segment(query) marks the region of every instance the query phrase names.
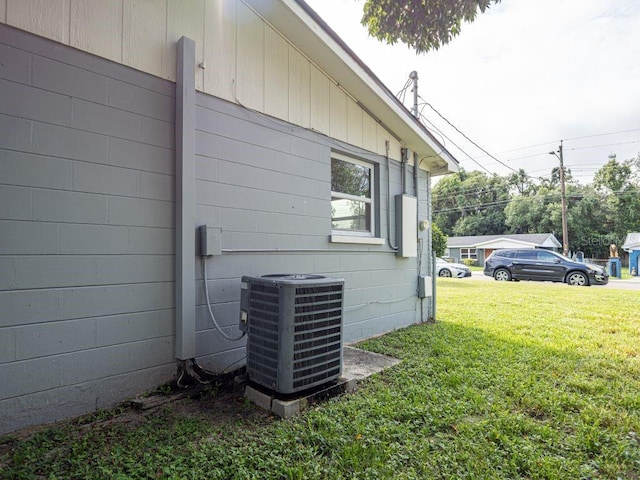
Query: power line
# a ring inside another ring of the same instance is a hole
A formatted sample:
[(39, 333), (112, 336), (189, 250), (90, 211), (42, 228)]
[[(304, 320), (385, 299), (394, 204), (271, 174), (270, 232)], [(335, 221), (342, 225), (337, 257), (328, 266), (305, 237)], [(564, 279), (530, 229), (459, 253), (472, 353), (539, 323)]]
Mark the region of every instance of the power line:
[(564, 139), (565, 141), (582, 139), (589, 138), (604, 136), (619, 134), (624, 133), (628, 133), (633, 132), (640, 131), (640, 128), (636, 128), (634, 129), (624, 130), (613, 132), (603, 133), (577, 137), (570, 138)]
[(631, 144), (640, 143), (640, 141), (636, 140), (635, 141), (623, 142), (614, 143), (588, 146), (580, 147), (574, 147), (567, 150), (580, 150), (587, 149), (604, 147), (611, 146), (624, 145)]
[[(440, 213), (445, 213), (466, 210), (475, 210), (498, 206), (502, 204), (505, 205), (512, 202), (516, 198), (525, 197), (527, 196), (517, 195), (507, 199), (498, 201), (475, 204), (469, 204), (465, 205), (448, 207), (443, 209), (433, 210), (433, 214)], [(631, 195), (637, 195), (640, 191), (640, 186), (635, 186), (625, 190), (611, 191), (606, 195), (612, 195), (621, 198)], [(534, 195), (529, 197), (534, 198), (541, 198), (544, 200), (554, 199), (560, 197), (560, 193), (551, 192), (543, 195)], [(578, 198), (582, 199), (586, 196), (583, 192), (577, 193), (573, 193), (569, 192), (568, 197), (574, 199)]]
[(424, 102), (424, 104), (428, 106), (441, 118), (467, 140), (498, 163), (511, 170), (516, 173), (519, 172), (510, 166), (503, 162), (498, 159), (470, 138), (459, 129), (422, 97), (418, 97)]
[(494, 173), (489, 170), (483, 165), (477, 161), (463, 149), (452, 140), (448, 136), (438, 129), (421, 113), (424, 108), (424, 104), (423, 107), (419, 112), (419, 118), (433, 126), (434, 129), (443, 137), (447, 140), (453, 145), (457, 148), (472, 161), (481, 168), (489, 174), (491, 175)]

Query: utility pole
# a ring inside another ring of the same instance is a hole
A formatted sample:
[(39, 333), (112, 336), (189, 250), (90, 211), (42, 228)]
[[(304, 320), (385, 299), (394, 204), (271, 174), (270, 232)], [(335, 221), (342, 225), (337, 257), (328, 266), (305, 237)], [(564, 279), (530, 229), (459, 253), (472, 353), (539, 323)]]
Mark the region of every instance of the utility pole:
[(562, 223), (563, 253), (566, 257), (569, 253), (568, 240), (567, 211), (567, 206), (565, 188), (565, 175), (563, 157), (563, 142), (561, 139), (559, 148), (557, 153), (554, 151), (549, 152), (550, 155), (554, 155), (559, 159), (560, 165), (559, 176), (561, 191), (561, 211)]
[(561, 194), (562, 221), (563, 239), (563, 253), (566, 257), (569, 253), (568, 238), (567, 211), (567, 206), (565, 188), (565, 175), (563, 159), (563, 150), (562, 139), (559, 148), (560, 172)]
[(560, 165), (559, 176), (561, 192), (561, 207), (562, 229), (562, 233), (563, 253), (566, 257), (569, 253), (568, 240), (567, 211), (567, 206), (565, 188), (565, 175), (563, 157), (563, 143), (562, 139), (557, 153), (553, 151), (548, 153), (554, 155), (559, 159)]
[(418, 75), (417, 71), (412, 71), (409, 77), (413, 82), (413, 89), (412, 89), (414, 100), (414, 105), (412, 109), (412, 113), (415, 118), (419, 120), (418, 101)]

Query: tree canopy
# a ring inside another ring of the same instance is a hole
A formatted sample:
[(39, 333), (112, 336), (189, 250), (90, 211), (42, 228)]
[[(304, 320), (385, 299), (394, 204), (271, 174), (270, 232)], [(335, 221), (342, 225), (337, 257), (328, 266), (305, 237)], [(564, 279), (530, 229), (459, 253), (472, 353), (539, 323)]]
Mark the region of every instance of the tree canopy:
[[(458, 173), (443, 178), (433, 187), (433, 221), (445, 235), (453, 236), (522, 233), (553, 233), (561, 241), (562, 223), (559, 173), (556, 166), (545, 179), (532, 179), (523, 171), (506, 176), (491, 175), (477, 171), (468, 172), (463, 169)], [(570, 171), (565, 172), (569, 242), (570, 251), (582, 250), (588, 257), (597, 258), (606, 256), (610, 243), (621, 244), (628, 232), (640, 231), (640, 156), (621, 162), (612, 159), (597, 172), (592, 185), (581, 185), (571, 176)]]
[(447, 43), (461, 32), (462, 21), (471, 22), (476, 18), (478, 11), (483, 12), (493, 3), (497, 3), (501, 0), (365, 0), (364, 13), (361, 22), (367, 28), (370, 35), (389, 44), (401, 42), (420, 53), (435, 49)]

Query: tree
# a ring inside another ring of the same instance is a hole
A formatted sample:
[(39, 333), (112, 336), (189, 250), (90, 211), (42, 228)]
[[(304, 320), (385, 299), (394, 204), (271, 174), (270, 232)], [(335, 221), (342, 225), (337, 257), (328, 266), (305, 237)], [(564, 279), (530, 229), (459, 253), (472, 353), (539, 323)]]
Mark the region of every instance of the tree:
[(620, 162), (614, 158), (604, 165), (595, 175), (593, 185), (597, 191), (606, 195), (606, 204), (612, 214), (609, 218), (607, 224), (610, 233), (621, 239), (630, 231), (638, 231), (640, 227), (640, 157)]
[(448, 238), (437, 225), (433, 224), (432, 227), (432, 249), (436, 256), (440, 257), (444, 255), (447, 245)]
[(505, 223), (504, 206), (510, 201), (509, 185), (506, 178), (477, 171), (467, 172), (462, 168), (458, 173), (448, 176), (438, 182), (433, 189), (433, 203), (434, 221), (447, 235), (476, 235), (504, 233), (506, 228)]
[(587, 258), (606, 258), (611, 243), (617, 243), (609, 234), (607, 227), (608, 219), (613, 216), (608, 206), (604, 195), (594, 190), (591, 186), (581, 187), (572, 186), (569, 193), (568, 224), (570, 226), (569, 235), (570, 250), (575, 251), (581, 250)]
[(499, 3), (500, 0), (365, 0), (364, 13), (361, 22), (368, 30), (370, 35), (389, 44), (401, 42), (420, 53), (435, 49), (447, 43), (460, 33), (462, 21), (473, 22), (479, 10), (483, 12), (493, 3)]

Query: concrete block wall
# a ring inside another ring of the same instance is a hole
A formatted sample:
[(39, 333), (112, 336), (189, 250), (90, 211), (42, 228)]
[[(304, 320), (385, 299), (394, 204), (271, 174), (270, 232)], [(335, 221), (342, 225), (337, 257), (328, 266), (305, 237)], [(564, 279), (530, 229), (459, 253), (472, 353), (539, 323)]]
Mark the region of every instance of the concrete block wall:
[[(113, 404), (171, 379), (175, 374), (175, 221), (174, 84), (111, 62), (0, 24), (0, 197), (0, 433), (80, 414)], [(383, 156), (209, 95), (198, 93), (196, 112), (196, 223), (222, 227), (222, 255), (208, 259), (207, 285), (215, 317), (229, 335), (237, 334), (241, 276), (274, 273), (318, 273), (345, 279), (345, 341), (353, 342), (414, 323), (424, 318), (423, 306), (416, 296), (418, 267), (416, 258), (398, 258), (388, 245), (330, 243), (330, 167), (332, 150), (377, 164), (380, 237), (387, 238), (388, 179), (391, 197), (402, 192), (401, 165), (392, 159), (387, 179), (387, 161)], [(214, 329), (205, 301), (202, 264), (196, 256), (196, 355), (203, 366), (219, 371), (236, 369), (244, 364), (244, 341), (227, 341)], [(421, 176), (421, 210), (429, 186)], [(407, 174), (408, 192), (414, 193), (410, 168)], [(396, 225), (392, 201), (391, 226)]]
[(0, 24), (0, 257), (0, 433), (31, 424), (51, 421), (94, 410), (167, 381), (175, 374), (174, 347), (174, 84)]
[[(223, 254), (207, 259), (207, 282), (215, 318), (229, 336), (237, 335), (241, 276), (280, 273), (317, 273), (345, 279), (345, 341), (352, 342), (408, 325), (420, 320), (420, 301), (416, 298), (417, 280), (417, 258), (398, 258), (389, 246), (330, 243), (331, 150), (378, 164), (380, 177), (381, 237), (387, 238), (386, 210), (388, 206), (386, 161), (383, 157), (331, 138), (246, 109), (205, 94), (198, 94), (196, 119), (196, 226), (205, 224), (221, 227)], [(244, 363), (244, 341), (234, 342), (223, 339), (214, 328), (205, 304), (202, 263), (199, 259), (196, 268), (196, 286), (197, 354), (204, 365), (213, 370), (228, 370)], [(390, 161), (390, 196), (402, 193), (400, 165)], [(408, 190), (414, 192), (410, 168), (407, 174)], [(393, 203), (391, 221), (395, 225)]]

